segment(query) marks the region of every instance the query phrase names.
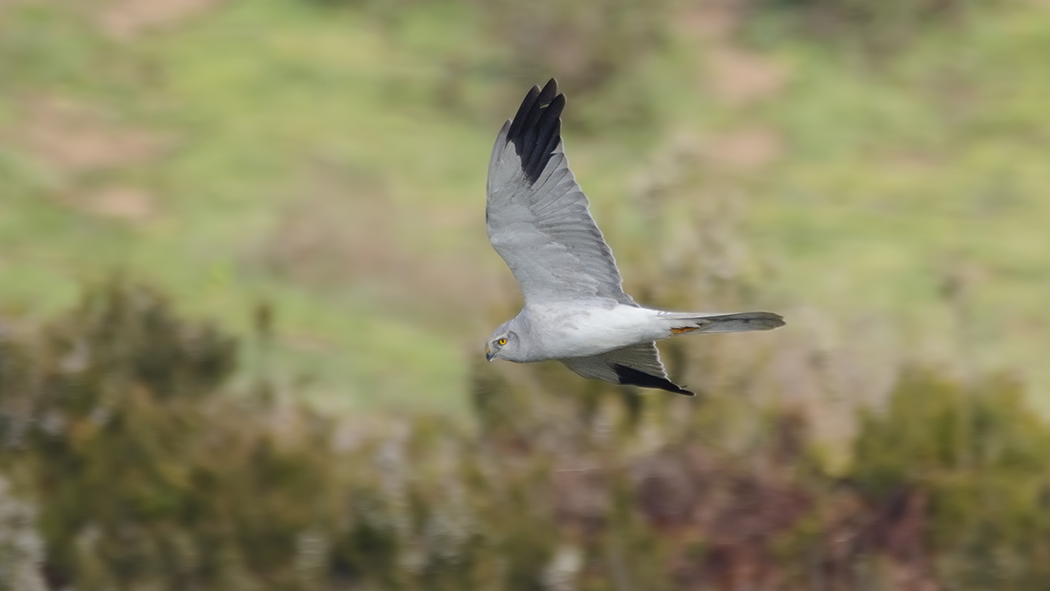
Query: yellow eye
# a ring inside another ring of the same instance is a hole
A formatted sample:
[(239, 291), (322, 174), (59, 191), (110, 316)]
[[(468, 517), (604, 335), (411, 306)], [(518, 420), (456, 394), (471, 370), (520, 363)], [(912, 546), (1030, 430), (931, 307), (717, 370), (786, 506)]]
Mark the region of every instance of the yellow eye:
[(500, 338), (499, 340), (498, 338), (497, 344), (501, 346), (505, 345), (507, 343), (507, 339), (505, 338)]

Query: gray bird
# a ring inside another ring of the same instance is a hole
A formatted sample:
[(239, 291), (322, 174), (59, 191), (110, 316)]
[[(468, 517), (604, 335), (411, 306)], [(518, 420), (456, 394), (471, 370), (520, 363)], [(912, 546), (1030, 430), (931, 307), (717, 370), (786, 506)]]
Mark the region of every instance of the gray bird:
[(639, 306), (622, 289), (622, 280), (610, 249), (589, 212), (588, 201), (569, 168), (560, 137), (560, 116), (566, 101), (552, 78), (542, 90), (534, 86), (526, 95), (513, 120), (506, 121), (496, 140), (488, 169), (486, 223), (490, 242), (512, 271), (524, 296), (524, 307), (518, 315), (495, 330), (486, 344), (486, 359), (504, 359), (518, 363), (556, 359), (581, 376), (619, 384), (655, 388), (686, 395), (694, 394), (669, 380), (654, 342), (680, 334), (769, 330), (785, 325), (781, 316), (767, 312), (720, 314), (666, 312)]

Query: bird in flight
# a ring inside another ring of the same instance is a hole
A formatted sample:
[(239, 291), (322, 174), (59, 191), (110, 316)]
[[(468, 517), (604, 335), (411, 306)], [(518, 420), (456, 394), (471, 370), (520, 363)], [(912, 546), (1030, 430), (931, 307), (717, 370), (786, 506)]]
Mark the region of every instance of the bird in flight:
[(522, 312), (495, 330), (486, 344), (486, 358), (521, 362), (556, 359), (581, 376), (619, 384), (661, 389), (680, 394), (694, 394), (669, 380), (654, 341), (682, 334), (769, 330), (785, 325), (781, 316), (767, 311), (724, 314), (668, 312), (639, 306), (622, 290), (622, 280), (610, 249), (589, 212), (588, 201), (569, 169), (560, 134), (565, 95), (559, 93), (556, 81), (552, 78), (542, 90), (535, 85), (527, 94), (513, 119), (506, 122), (497, 137), (488, 168), (486, 222), (489, 241), (511, 270), (525, 298)]

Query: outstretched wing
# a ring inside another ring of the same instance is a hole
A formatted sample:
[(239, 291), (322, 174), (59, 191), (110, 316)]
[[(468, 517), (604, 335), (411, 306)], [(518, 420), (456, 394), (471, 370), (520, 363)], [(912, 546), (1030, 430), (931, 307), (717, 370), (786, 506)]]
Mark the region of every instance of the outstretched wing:
[(622, 281), (611, 252), (588, 210), (588, 200), (576, 182), (563, 151), (560, 133), (560, 116), (565, 104), (565, 96), (558, 93), (556, 80), (551, 79), (543, 89), (533, 87), (526, 96), (513, 120), (506, 123), (500, 131), (493, 150), (488, 173), (486, 220), (490, 242), (512, 271), (522, 291), (526, 303), (571, 300), (597, 297), (614, 299), (617, 303), (634, 305), (633, 300), (622, 291)]
[(603, 380), (618, 384), (661, 389), (676, 393), (693, 396), (694, 393), (679, 386), (670, 381), (660, 360), (658, 351), (654, 342), (633, 345), (593, 356), (559, 359), (570, 369), (583, 377)]

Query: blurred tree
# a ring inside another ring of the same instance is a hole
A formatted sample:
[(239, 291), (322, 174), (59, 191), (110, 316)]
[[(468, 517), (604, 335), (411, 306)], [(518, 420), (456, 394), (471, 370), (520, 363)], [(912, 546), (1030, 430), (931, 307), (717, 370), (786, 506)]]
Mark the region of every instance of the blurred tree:
[[(484, 362), (473, 371), (477, 429), (419, 415), (403, 420), (336, 422), (270, 397), (234, 396), (221, 387), (234, 366), (235, 341), (206, 325), (180, 319), (164, 299), (150, 290), (113, 283), (90, 292), (79, 307), (36, 331), (9, 325), (0, 342), (0, 583), (21, 579), (14, 588), (297, 589), (501, 589), (512, 591), (551, 589), (760, 589), (865, 588), (884, 590), (941, 588), (1042, 590), (1050, 546), (1050, 429), (1031, 415), (1016, 384), (997, 377), (965, 386), (932, 372), (905, 372), (884, 412), (865, 413), (844, 479), (825, 472), (812, 448), (805, 415), (789, 409), (756, 406), (738, 394), (741, 386), (727, 381), (702, 404), (671, 397), (643, 396), (598, 382), (581, 381), (552, 365), (523, 368), (509, 381)], [(40, 508), (35, 526), (32, 510), (15, 492)]]
[(222, 583), (240, 568), (270, 581), (294, 580), (292, 569), (297, 533), (312, 523), (313, 508), (297, 501), (320, 489), (325, 473), (302, 448), (285, 449), (264, 424), (265, 412), (245, 412), (236, 401), (211, 397), (236, 365), (235, 341), (209, 326), (176, 319), (168, 303), (155, 292), (114, 282), (89, 292), (77, 309), (46, 326), (37, 337), (21, 341), (6, 339), (0, 344), (0, 436), (8, 444), (0, 458), (33, 494), (40, 507), (40, 529), (47, 543), (45, 573), (52, 586), (97, 589), (146, 584), (174, 588)]
[(43, 541), (35, 528), (35, 512), (31, 505), (13, 496), (7, 479), (0, 475), (0, 591), (47, 591), (40, 569), (44, 558)]
[(928, 504), (928, 541), (946, 581), (956, 588), (1039, 589), (1050, 579), (1050, 435), (1050, 430), (1025, 406), (1023, 393), (1015, 382), (1001, 375), (968, 386), (931, 372), (914, 370), (904, 373), (884, 414), (867, 413), (856, 441), (851, 476), (870, 499), (912, 498)]

